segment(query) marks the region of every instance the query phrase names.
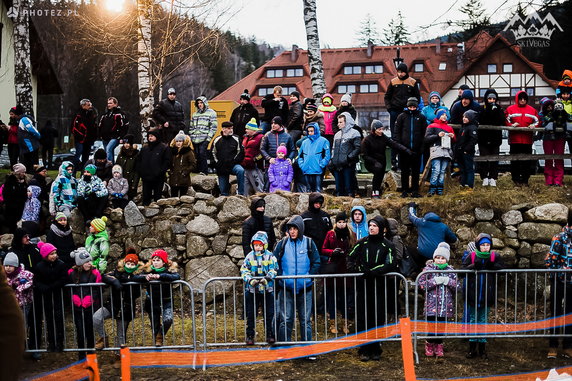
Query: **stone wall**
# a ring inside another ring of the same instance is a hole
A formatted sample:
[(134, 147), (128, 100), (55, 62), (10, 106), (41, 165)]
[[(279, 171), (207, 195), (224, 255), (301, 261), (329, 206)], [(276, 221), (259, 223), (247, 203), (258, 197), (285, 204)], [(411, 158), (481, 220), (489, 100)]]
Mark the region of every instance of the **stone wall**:
[[(250, 199), (242, 197), (215, 197), (211, 194), (191, 191), (189, 196), (164, 199), (145, 207), (130, 202), (124, 210), (114, 209), (109, 212), (108, 227), (111, 239), (110, 262), (114, 263), (120, 258), (126, 247), (136, 247), (143, 259), (149, 259), (152, 252), (159, 248), (164, 249), (182, 266), (185, 278), (196, 288), (200, 288), (204, 281), (212, 277), (223, 276), (237, 276), (244, 257), (241, 243), (242, 221), (250, 215)], [(552, 237), (567, 222), (568, 206), (554, 203), (536, 206), (529, 204), (515, 205), (505, 210), (498, 210), (477, 208), (444, 221), (456, 232), (461, 242), (453, 247), (452, 262), (457, 265), (466, 246), (480, 231), (493, 235), (493, 246), (510, 267), (527, 268), (541, 268)], [(368, 219), (379, 214), (397, 219), (401, 223), (399, 231), (409, 245), (415, 245), (417, 235), (407, 217), (407, 205), (362, 199), (336, 198), (326, 195), (326, 209), (334, 216), (341, 208), (347, 212), (355, 205), (364, 205), (368, 214)], [(264, 196), (266, 203), (266, 215), (273, 218), (278, 237), (279, 226), (289, 216), (302, 213), (308, 206), (308, 194), (278, 193)], [(74, 211), (70, 220), (76, 243), (82, 246), (86, 233), (85, 224), (78, 211)], [(0, 238), (0, 245), (5, 249), (10, 245), (11, 235), (5, 235)]]

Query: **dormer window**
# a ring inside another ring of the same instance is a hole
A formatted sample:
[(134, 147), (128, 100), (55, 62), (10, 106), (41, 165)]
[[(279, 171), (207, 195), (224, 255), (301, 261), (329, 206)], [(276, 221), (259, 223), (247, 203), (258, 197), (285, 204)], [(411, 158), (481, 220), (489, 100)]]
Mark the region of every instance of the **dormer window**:
[(421, 62), (417, 62), (416, 64), (415, 62), (413, 68), (414, 72), (423, 72), (424, 70), (424, 64)]
[(447, 63), (445, 62), (440, 62), (438, 69), (440, 71), (445, 71), (447, 66)]
[(383, 65), (379, 64), (377, 65), (366, 65), (365, 68), (365, 74), (382, 74), (383, 72)]
[(286, 69), (286, 77), (300, 77), (304, 76), (304, 73), (302, 68), (289, 68), (291, 69)]
[(269, 78), (279, 78), (284, 76), (284, 70), (282, 69), (267, 69), (266, 73), (266, 77)]
[(345, 66), (344, 69), (344, 74), (346, 75), (350, 75), (361, 74), (362, 72), (362, 66), (357, 66), (353, 65), (355, 66)]

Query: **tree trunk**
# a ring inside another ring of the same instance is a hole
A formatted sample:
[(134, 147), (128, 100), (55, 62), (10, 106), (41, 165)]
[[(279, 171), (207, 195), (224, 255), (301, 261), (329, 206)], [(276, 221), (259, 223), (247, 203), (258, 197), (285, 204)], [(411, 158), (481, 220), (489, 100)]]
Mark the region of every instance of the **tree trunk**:
[(141, 132), (144, 139), (150, 125), (150, 121), (153, 109), (154, 100), (153, 95), (151, 65), (151, 16), (153, 0), (138, 0), (138, 61), (137, 65), (140, 115), (141, 127)]
[(323, 66), (320, 47), (317, 21), (316, 6), (316, 0), (303, 0), (303, 4), (304, 20), (306, 29), (308, 48), (308, 57), (310, 69), (310, 74), (312, 85), (313, 96), (318, 99), (326, 93), (326, 86), (323, 71)]
[(14, 0), (13, 5), (16, 15), (13, 19), (14, 26), (13, 30), (15, 69), (15, 91), (17, 104), (21, 105), (26, 113), (34, 115), (33, 102), (33, 93), (31, 77), (30, 25), (29, 12), (30, 7), (28, 0)]

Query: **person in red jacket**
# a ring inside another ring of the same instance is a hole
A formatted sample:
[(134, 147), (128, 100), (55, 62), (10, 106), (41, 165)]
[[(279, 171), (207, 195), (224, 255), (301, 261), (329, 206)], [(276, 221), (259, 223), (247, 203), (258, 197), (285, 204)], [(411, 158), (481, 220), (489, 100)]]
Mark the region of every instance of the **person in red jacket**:
[(260, 150), (262, 138), (263, 138), (262, 129), (258, 127), (257, 120), (253, 117), (245, 126), (246, 133), (243, 138), (242, 143), (244, 150), (244, 157), (241, 164), (245, 171), (244, 175), (245, 179), (245, 194), (249, 195), (252, 193), (259, 193), (263, 192), (264, 182), (264, 176), (263, 172), (264, 166), (264, 159)]
[[(528, 104), (528, 94), (524, 91), (519, 91), (515, 97), (515, 104), (508, 107), (506, 111), (506, 120), (507, 126), (521, 128), (523, 131), (510, 131), (509, 135), (510, 155), (521, 154), (532, 155), (533, 136), (534, 128), (539, 125), (539, 118), (537, 110)], [(511, 161), (511, 173), (513, 182), (518, 186), (527, 186), (532, 168), (532, 161), (524, 160), (516, 161)]]

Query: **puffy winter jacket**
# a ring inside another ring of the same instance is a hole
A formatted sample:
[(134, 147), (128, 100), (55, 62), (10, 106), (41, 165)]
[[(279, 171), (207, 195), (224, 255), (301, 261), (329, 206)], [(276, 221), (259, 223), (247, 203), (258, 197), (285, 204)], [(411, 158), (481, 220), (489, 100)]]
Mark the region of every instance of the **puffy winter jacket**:
[[(305, 235), (311, 238), (320, 252), (327, 233), (329, 231), (333, 228), (329, 213), (328, 213), (321, 208), (319, 209), (314, 209), (314, 204), (320, 201), (323, 206), (324, 202), (324, 197), (318, 192), (314, 192), (309, 195), (308, 209), (300, 215), (304, 222), (304, 227)], [(326, 262), (327, 258), (325, 258)]]
[(171, 162), (171, 157), (170, 150), (167, 145), (158, 141), (146, 144), (142, 149), (138, 156), (137, 155), (136, 167), (141, 179), (145, 181), (156, 181), (164, 179)]
[(442, 242), (453, 243), (457, 241), (457, 237), (447, 225), (443, 223), (438, 215), (432, 212), (425, 214), (423, 218), (417, 217), (410, 209), (409, 214), (409, 219), (418, 230), (418, 243), (417, 247), (420, 253), (425, 257), (431, 259), (438, 244)]
[(77, 190), (78, 197), (86, 198), (94, 194), (97, 197), (104, 197), (108, 195), (107, 189), (103, 182), (97, 175), (91, 176), (91, 181), (85, 181), (82, 176), (78, 183)]
[(163, 125), (167, 122), (169, 123), (169, 127), (166, 129), (170, 130), (169, 134), (173, 136), (185, 128), (184, 121), (184, 113), (183, 108), (180, 102), (176, 100), (172, 101), (167, 98), (160, 101), (154, 109), (152, 114), (153, 118), (158, 124)]
[[(427, 317), (438, 317), (449, 318), (454, 316), (456, 290), (458, 285), (457, 274), (453, 273), (444, 273), (432, 272), (439, 269), (432, 261), (428, 261), (426, 266), (422, 272), (431, 271), (426, 273), (421, 274), (418, 281), (420, 288), (425, 291), (425, 298), (424, 315)], [(449, 278), (447, 284), (436, 284), (435, 277), (445, 277)], [(445, 270), (453, 270), (453, 266), (447, 266)]]
[[(445, 122), (438, 120), (428, 126), (426, 131), (425, 138), (425, 144), (430, 147), (430, 159), (441, 157), (452, 158), (453, 156), (453, 148), (448, 148), (442, 147), (441, 142), (441, 138), (439, 135), (440, 132), (451, 133), (455, 134), (452, 128)], [(456, 135), (452, 139), (451, 146), (456, 140)]]
[(358, 131), (354, 129), (355, 122), (349, 113), (346, 112), (341, 114), (345, 117), (346, 123), (344, 128), (335, 134), (333, 143), (331, 164), (334, 169), (339, 170), (354, 165), (359, 159), (361, 141), (361, 137)]
[(269, 189), (271, 193), (279, 190), (290, 191), (291, 183), (293, 179), (294, 174), (292, 165), (285, 159), (276, 159), (275, 163), (270, 165), (268, 169), (268, 176), (270, 185)]
[(273, 250), (276, 243), (276, 238), (272, 220), (270, 217), (264, 215), (264, 213), (256, 210), (258, 206), (265, 206), (265, 202), (263, 198), (256, 197), (252, 199), (250, 208), (251, 212), (251, 216), (244, 221), (242, 225), (242, 244), (245, 256), (251, 251), (251, 239), (254, 234), (259, 231), (263, 231), (267, 233), (268, 245), (269, 250)]
[(92, 262), (95, 268), (102, 272), (105, 272), (107, 265), (107, 258), (109, 254), (110, 245), (109, 244), (109, 236), (106, 230), (93, 234), (91, 232), (86, 239), (85, 244), (85, 248), (89, 253), (93, 260)]
[(320, 136), (319, 127), (314, 129), (314, 135), (308, 135), (306, 139), (302, 142), (298, 155), (298, 164), (303, 173), (309, 175), (322, 174), (329, 162), (331, 157), (330, 146), (328, 140)]
[(253, 136), (244, 135), (242, 142), (244, 149), (244, 157), (241, 163), (242, 167), (246, 169), (252, 169), (256, 168), (263, 169), (264, 167), (264, 158), (261, 152), (261, 146), (262, 140), (264, 135), (260, 132), (256, 132)]
[(99, 124), (99, 130), (102, 140), (120, 139), (127, 134), (129, 127), (129, 123), (125, 114), (119, 106), (112, 109), (108, 109), (106, 113), (102, 115)]
[(77, 206), (77, 180), (72, 175), (73, 171), (69, 174), (66, 168), (71, 166), (73, 169), (73, 164), (68, 161), (64, 161), (60, 167), (58, 177), (54, 181), (51, 188), (52, 196), (56, 208), (65, 205), (73, 207)]
[(361, 143), (361, 151), (365, 166), (369, 172), (381, 174), (386, 172), (386, 148), (391, 147), (398, 151), (406, 153), (410, 152), (409, 149), (383, 134), (379, 136), (372, 131)]
[(276, 132), (272, 130), (266, 133), (262, 139), (261, 146), (261, 152), (265, 160), (268, 161), (272, 158), (276, 158), (276, 152), (277, 148), (281, 145), (285, 145), (288, 151), (287, 158), (293, 159), (296, 155), (296, 151), (295, 146), (291, 137), (286, 131), (287, 130), (283, 129)]
[(68, 284), (77, 285), (71, 288), (72, 296), (72, 302), (75, 308), (89, 309), (89, 311), (94, 311), (98, 309), (100, 300), (98, 289), (91, 286), (78, 286), (82, 284), (97, 283), (102, 283), (102, 278), (100, 273), (96, 268), (89, 271), (80, 270), (76, 267), (68, 270)]
[(477, 143), (477, 131), (478, 125), (476, 112), (472, 111), (467, 111), (465, 114), (469, 120), (468, 124), (463, 123), (459, 132), (459, 138), (457, 144), (455, 148), (457, 153), (458, 154), (462, 155), (466, 153), (469, 154), (475, 154), (475, 147)]
[(509, 133), (509, 144), (524, 144), (533, 145), (533, 131), (528, 128), (531, 127), (538, 127), (540, 120), (537, 111), (531, 106), (527, 104), (522, 107), (518, 104), (519, 95), (523, 93), (526, 94), (526, 91), (519, 91), (515, 96), (515, 104), (508, 107), (506, 111), (506, 125), (511, 127), (514, 123), (518, 123), (518, 128), (522, 128), (529, 132), (511, 131)]
[(404, 79), (396, 77), (391, 80), (388, 86), (387, 91), (384, 97), (386, 107), (388, 111), (402, 111), (406, 106), (408, 98), (415, 97), (419, 102), (420, 98), (419, 86), (417, 81), (407, 75)]
[(234, 109), (231, 115), (230, 120), (233, 124), (233, 132), (241, 138), (245, 133), (245, 126), (253, 117), (259, 125), (260, 120), (259, 114), (255, 107), (250, 103), (244, 105), (240, 105)]
[[(207, 141), (210, 142), (214, 136), (217, 130), (218, 124), (216, 111), (210, 109), (206, 97), (200, 96), (195, 101), (196, 111), (193, 113), (190, 124), (189, 134), (193, 143), (196, 144)], [(198, 107), (198, 102), (200, 99), (204, 103), (204, 107), (201, 111)]]
[(414, 111), (406, 110), (399, 115), (395, 123), (395, 136), (393, 137), (395, 141), (406, 147), (415, 153), (420, 154), (422, 153), (427, 124), (427, 122), (423, 114), (417, 110)]
[(82, 143), (80, 144), (88, 143), (90, 144), (99, 138), (99, 127), (97, 122), (98, 114), (96, 109), (92, 107), (92, 108), (85, 110), (81, 107), (73, 119), (71, 128), (75, 143)]
[[(429, 94), (428, 100), (429, 98), (429, 104), (424, 107), (421, 111), (421, 114), (425, 117), (427, 125), (431, 123), (435, 120), (437, 110), (441, 109), (445, 110), (447, 115), (447, 119), (450, 120), (450, 112), (448, 108), (442, 103), (440, 92), (434, 91)], [(436, 95), (439, 99), (439, 102), (435, 103), (431, 103), (431, 98)]]
[(463, 115), (466, 111), (471, 110), (475, 111), (479, 113), (482, 107), (474, 100), (474, 96), (472, 90), (465, 90), (463, 93), (462, 98), (467, 98), (470, 102), (468, 106), (463, 106), (462, 99), (454, 104), (450, 110), (451, 116), (449, 122), (453, 124), (461, 124)]
[(280, 116), (284, 124), (288, 121), (289, 109), (287, 100), (283, 97), (280, 97), (279, 100), (275, 100), (274, 94), (268, 94), (261, 100), (261, 106), (264, 110), (264, 115), (262, 121), (270, 123), (275, 116)]
[[(251, 243), (252, 251), (249, 252), (245, 258), (240, 270), (247, 291), (252, 293), (257, 292), (261, 293), (265, 291), (270, 292), (274, 292), (274, 279), (276, 276), (278, 268), (278, 264), (276, 258), (272, 252), (268, 250), (268, 242), (266, 232), (258, 232), (251, 238)], [(267, 281), (267, 284), (260, 283), (254, 287), (250, 283), (253, 277), (265, 277)], [(253, 241), (261, 241), (264, 245), (264, 250), (256, 252), (253, 245)]]
[(169, 171), (169, 182), (170, 186), (180, 186), (185, 187), (190, 186), (191, 182), (190, 175), (196, 168), (196, 158), (191, 146), (191, 141), (189, 136), (185, 136), (185, 139), (181, 148), (177, 148), (173, 139), (170, 146), (171, 152), (171, 163)]

